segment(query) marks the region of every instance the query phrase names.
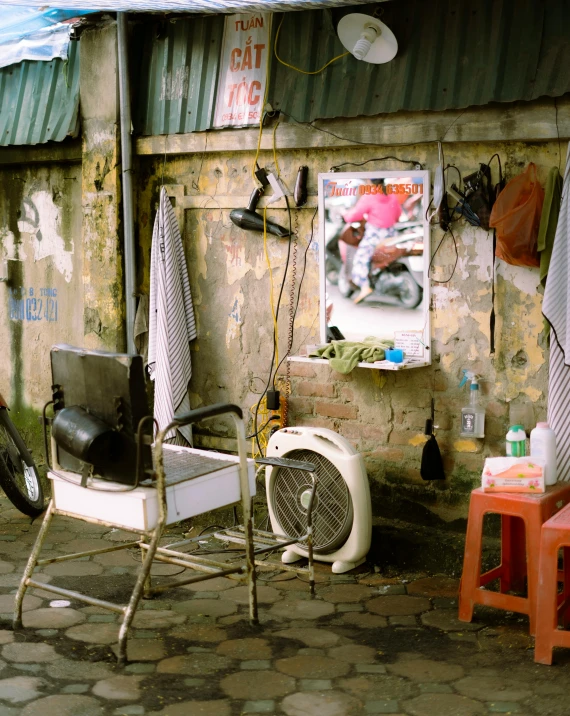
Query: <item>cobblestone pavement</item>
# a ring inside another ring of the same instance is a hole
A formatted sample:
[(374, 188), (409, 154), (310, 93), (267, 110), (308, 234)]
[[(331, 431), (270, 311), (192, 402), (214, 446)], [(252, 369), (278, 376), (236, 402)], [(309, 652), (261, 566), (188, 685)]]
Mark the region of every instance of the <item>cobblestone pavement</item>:
[[(49, 607), (56, 595), (31, 590), (25, 601), (24, 629), (16, 634), (10, 630), (13, 595), (38, 528), (0, 498), (0, 716), (124, 716), (236, 716), (240, 714), (285, 714), (289, 716), (338, 716), (362, 714), (405, 714), (409, 716), (472, 716), (495, 713), (568, 715), (570, 686), (570, 653), (559, 651), (555, 667), (535, 666), (526, 617), (489, 610), (478, 611), (474, 624), (459, 623), (456, 618), (458, 581), (449, 577), (420, 574), (379, 574), (363, 567), (359, 574), (334, 576), (326, 566), (319, 567), (316, 599), (309, 599), (308, 585), (293, 575), (275, 570), (264, 573), (259, 588), (261, 627), (252, 630), (247, 622), (246, 589), (233, 579), (220, 578), (175, 590), (157, 600), (145, 601), (136, 616), (128, 647), (130, 663), (120, 671), (115, 664), (113, 651), (119, 619), (110, 612), (73, 602), (67, 607)], [(70, 589), (89, 590), (95, 597), (117, 601), (127, 599), (139, 553), (125, 551), (42, 567), (43, 580)], [(46, 542), (45, 557), (94, 548), (113, 542), (132, 539), (131, 535), (57, 517)], [(171, 565), (158, 565), (154, 570), (157, 581), (179, 570)]]

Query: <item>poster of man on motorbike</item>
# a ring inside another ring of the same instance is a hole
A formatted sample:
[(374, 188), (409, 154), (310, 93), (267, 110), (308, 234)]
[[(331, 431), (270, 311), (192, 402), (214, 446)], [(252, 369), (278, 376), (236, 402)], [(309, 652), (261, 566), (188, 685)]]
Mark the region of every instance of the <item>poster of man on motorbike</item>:
[[(328, 297), (327, 306), (329, 316), (335, 315), (333, 322), (340, 326), (339, 313), (351, 315), (350, 324), (361, 317), (349, 305), (363, 307), (356, 310), (366, 314), (370, 309), (386, 307), (385, 316), (389, 314), (389, 305), (400, 309), (390, 318), (391, 323), (413, 324), (423, 299), (424, 265), (424, 231), (422, 210), (424, 197), (423, 176), (379, 172), (377, 177), (357, 173), (323, 181), (325, 216), (325, 271)], [(401, 317), (401, 308), (410, 314)]]

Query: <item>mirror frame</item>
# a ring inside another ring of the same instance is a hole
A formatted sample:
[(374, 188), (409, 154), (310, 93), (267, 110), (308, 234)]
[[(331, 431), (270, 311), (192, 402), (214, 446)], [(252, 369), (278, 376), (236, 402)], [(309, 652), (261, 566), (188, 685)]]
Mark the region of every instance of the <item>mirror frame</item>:
[(409, 363), (386, 365), (389, 361), (383, 361), (377, 364), (358, 364), (363, 367), (398, 370), (405, 368), (423, 367), (431, 364), (431, 352), (430, 289), (429, 270), (431, 254), (430, 241), (430, 228), (426, 216), (430, 200), (430, 174), (428, 170), (392, 171), (377, 170), (366, 172), (333, 172), (318, 174), (319, 244), (319, 265), (320, 305), (319, 309), (320, 337), (322, 345), (326, 343), (326, 293), (325, 214), (324, 182), (333, 179), (339, 181), (350, 179), (399, 178), (404, 177), (419, 178), (423, 179), (422, 208), (422, 222), (424, 234), (424, 259), (423, 314), (423, 334), (424, 354), (423, 358), (418, 358)]

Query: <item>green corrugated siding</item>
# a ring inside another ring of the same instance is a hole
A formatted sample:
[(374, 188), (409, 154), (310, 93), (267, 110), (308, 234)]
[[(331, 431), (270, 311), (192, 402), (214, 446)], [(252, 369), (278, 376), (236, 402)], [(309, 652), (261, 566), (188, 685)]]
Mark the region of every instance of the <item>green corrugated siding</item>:
[(78, 136), (79, 98), (79, 50), (77, 42), (71, 42), (67, 63), (58, 58), (48, 62), (26, 61), (0, 69), (0, 146), (41, 144), (50, 141), (62, 141), (67, 136)]
[(166, 23), (162, 25), (148, 25), (142, 30), (143, 36), (136, 41), (143, 48), (136, 116), (137, 126), (140, 132), (145, 135), (193, 132), (208, 129), (213, 115), (224, 22), (224, 16), (218, 15)]
[[(491, 103), (535, 99), (542, 96), (560, 96), (570, 91), (570, 45), (568, 38), (570, 23), (570, 0), (481, 0), (474, 4), (460, 0), (394, 0), (382, 3), (382, 19), (394, 31), (399, 43), (399, 53), (393, 61), (384, 65), (372, 65), (349, 56), (339, 60), (318, 76), (306, 76), (285, 67), (273, 59), (269, 99), (272, 106), (304, 122), (323, 118), (368, 116), (405, 110), (411, 111), (456, 109)], [(150, 61), (143, 68), (140, 78), (140, 100), (136, 116), (136, 130), (143, 135), (181, 133), (211, 128), (220, 49), (223, 30), (223, 16), (178, 21), (169, 27), (163, 39), (148, 39)], [(355, 8), (289, 13), (285, 15), (279, 41), (279, 55), (290, 63), (307, 70), (317, 69), (329, 59), (345, 51), (334, 29), (341, 16), (355, 10), (371, 14), (378, 5)], [(161, 79), (176, 71), (182, 62), (187, 62), (191, 79), (188, 101), (160, 99)]]

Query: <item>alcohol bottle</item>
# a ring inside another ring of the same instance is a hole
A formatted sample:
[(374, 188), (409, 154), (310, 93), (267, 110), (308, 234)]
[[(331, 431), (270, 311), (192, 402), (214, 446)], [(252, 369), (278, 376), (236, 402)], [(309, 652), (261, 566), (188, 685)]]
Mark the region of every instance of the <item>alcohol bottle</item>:
[(479, 385), (476, 375), (470, 371), (464, 370), (464, 377), (460, 385), (464, 385), (469, 380), (471, 381), (470, 390), (470, 397), (469, 404), (462, 408), (461, 413), (461, 430), (460, 435), (463, 437), (480, 438), (484, 438), (485, 409), (481, 404), (480, 400)]

